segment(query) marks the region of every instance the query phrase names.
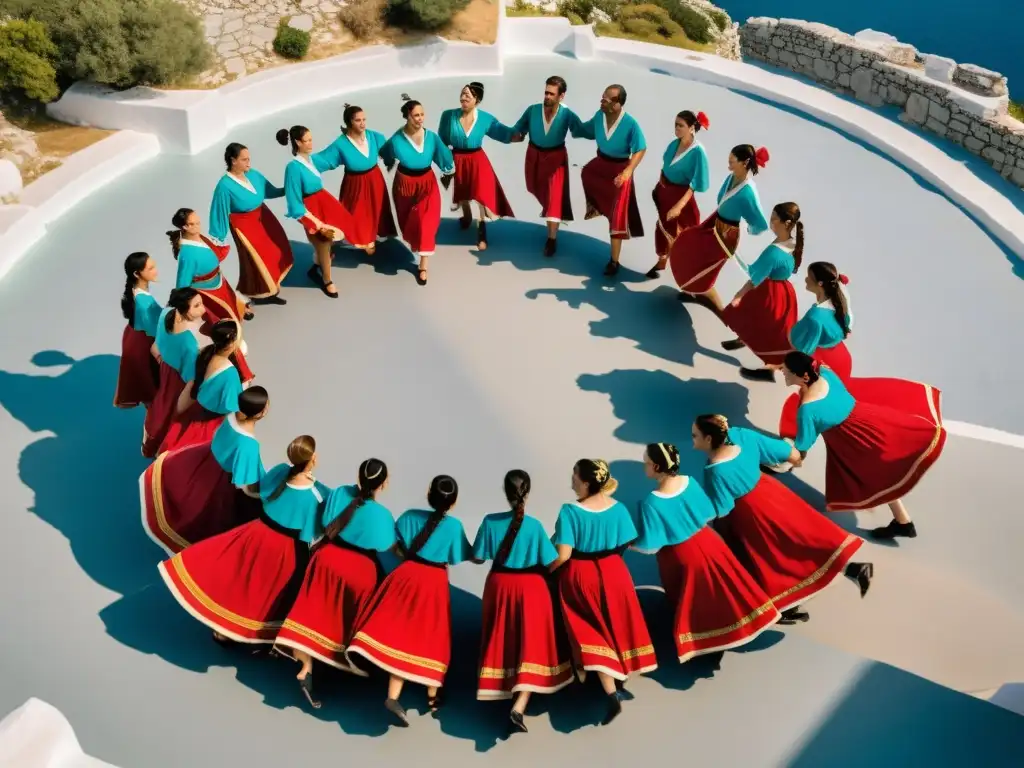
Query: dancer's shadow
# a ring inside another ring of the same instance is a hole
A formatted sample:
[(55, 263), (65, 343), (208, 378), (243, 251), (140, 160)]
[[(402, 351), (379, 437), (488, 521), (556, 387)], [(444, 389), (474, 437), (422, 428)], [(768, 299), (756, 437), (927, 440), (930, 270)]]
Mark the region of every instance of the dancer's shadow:
[[(363, 250), (337, 245), (332, 249), (332, 267), (347, 270), (356, 269), (365, 264), (370, 265), (376, 273), (393, 276), (403, 273), (414, 273), (416, 263), (412, 254), (399, 239), (390, 239), (377, 244), (375, 255), (369, 256)], [(306, 241), (291, 241), (295, 264), (282, 283), (282, 287), (295, 288), (310, 288), (319, 290), (319, 286), (310, 280), (307, 273), (314, 262), (314, 254), (312, 246)]]

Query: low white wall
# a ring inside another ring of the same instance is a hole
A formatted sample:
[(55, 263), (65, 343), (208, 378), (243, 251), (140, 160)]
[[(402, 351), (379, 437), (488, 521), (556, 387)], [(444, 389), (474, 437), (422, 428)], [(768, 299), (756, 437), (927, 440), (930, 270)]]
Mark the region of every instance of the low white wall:
[(115, 768), (112, 765), (88, 756), (84, 753), (68, 720), (53, 706), (36, 698), (31, 698), (23, 705), (0, 721), (0, 766), (9, 766), (13, 768)]
[(575, 38), (572, 25), (565, 17), (511, 17), (505, 26), (504, 49), (505, 56), (549, 55), (553, 52), (564, 53), (573, 53)]

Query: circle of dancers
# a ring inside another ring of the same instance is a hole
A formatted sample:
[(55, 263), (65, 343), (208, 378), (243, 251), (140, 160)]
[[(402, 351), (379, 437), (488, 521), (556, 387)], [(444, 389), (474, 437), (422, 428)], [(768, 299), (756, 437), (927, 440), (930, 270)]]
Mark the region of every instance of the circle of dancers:
[[(702, 218), (694, 194), (710, 188), (709, 160), (697, 136), (711, 127), (704, 112), (680, 111), (653, 195), (656, 208), (654, 280), (669, 268), (683, 300), (705, 306), (737, 336), (722, 347), (753, 352), (762, 365), (740, 370), (751, 381), (777, 380), (795, 389), (782, 410), (777, 437), (730, 425), (726, 414), (701, 414), (692, 425), (692, 448), (708, 455), (701, 478), (680, 475), (680, 447), (666, 443), (648, 444), (642, 457), (652, 489), (632, 512), (614, 498), (617, 482), (602, 459), (579, 459), (572, 469), (573, 498), (560, 508), (552, 535), (530, 514), (530, 474), (514, 468), (503, 479), (508, 509), (485, 516), (471, 543), (457, 515), (459, 483), (447, 474), (432, 479), (423, 506), (394, 516), (384, 504), (390, 468), (376, 457), (361, 463), (355, 484), (330, 487), (319, 479), (316, 440), (304, 434), (288, 444), (282, 464), (264, 469), (257, 426), (271, 408), (268, 391), (253, 384), (242, 329), (260, 305), (284, 304), (279, 287), (295, 261), (284, 228), (264, 202), (281, 196), (315, 251), (308, 275), (331, 299), (339, 296), (331, 271), (332, 249), (341, 242), (372, 256), (380, 240), (400, 236), (417, 258), (417, 282), (426, 286), (442, 210), (441, 187), (449, 189), (463, 229), (476, 225), (477, 248), (487, 248), (487, 220), (514, 215), (483, 147), (485, 137), (504, 143), (528, 140), (524, 177), (546, 224), (543, 256), (555, 257), (560, 224), (571, 221), (567, 135), (596, 141), (597, 154), (582, 170), (587, 216), (607, 218), (611, 246), (605, 276), (616, 276), (622, 240), (643, 235), (633, 176), (647, 146), (621, 84), (604, 89), (597, 113), (585, 123), (563, 103), (567, 82), (556, 75), (545, 82), (543, 98), (509, 127), (481, 109), (485, 86), (471, 81), (431, 132), (423, 105), (403, 95), (402, 126), (389, 137), (369, 129), (361, 107), (345, 105), (341, 136), (319, 153), (303, 125), (280, 130), (276, 139), (292, 153), (279, 188), (254, 168), (247, 147), (231, 142), (224, 152), (226, 171), (214, 189), (206, 235), (195, 209), (175, 211), (168, 234), (177, 264), (174, 289), (162, 308), (149, 291), (159, 274), (154, 258), (140, 251), (127, 256), (121, 309), (126, 320), (114, 405), (146, 408), (142, 453), (155, 460), (140, 477), (143, 528), (171, 556), (158, 566), (164, 583), (186, 612), (211, 629), (219, 644), (260, 644), (297, 660), (299, 689), (315, 709), (314, 668), (321, 663), (363, 677), (374, 666), (388, 675), (383, 707), (397, 726), (410, 724), (400, 698), (406, 682), (425, 686), (430, 711), (441, 709), (452, 650), (448, 568), (464, 561), (491, 563), (484, 590), (477, 698), (513, 700), (509, 724), (522, 732), (531, 695), (550, 694), (593, 672), (607, 700), (606, 724), (621, 712), (625, 681), (656, 669), (658, 662), (623, 554), (627, 548), (654, 555), (669, 605), (678, 662), (744, 645), (775, 624), (808, 620), (803, 605), (845, 572), (867, 594), (874, 565), (853, 560), (863, 545), (772, 476), (798, 468), (821, 436), (826, 456), (826, 510), (867, 510), (886, 504), (894, 520), (871, 533), (878, 539), (918, 535), (902, 500), (939, 457), (945, 441), (938, 389), (896, 378), (856, 378), (846, 343), (854, 325), (844, 274), (826, 261), (803, 265), (806, 243), (800, 207), (785, 201), (764, 212), (754, 180), (770, 161), (767, 149), (742, 144), (732, 149), (713, 213)], [(748, 267), (736, 256), (743, 221), (753, 235), (770, 229), (776, 237)], [(734, 257), (750, 278), (727, 304), (715, 289), (719, 272)], [(800, 318), (792, 279), (799, 273), (816, 304)], [(221, 274), (231, 238), (240, 263), (234, 289)], [(338, 196), (324, 188), (322, 173), (345, 168)], [(401, 558), (398, 567), (385, 574), (379, 556), (389, 551)], [(390, 202), (383, 167), (394, 171)]]

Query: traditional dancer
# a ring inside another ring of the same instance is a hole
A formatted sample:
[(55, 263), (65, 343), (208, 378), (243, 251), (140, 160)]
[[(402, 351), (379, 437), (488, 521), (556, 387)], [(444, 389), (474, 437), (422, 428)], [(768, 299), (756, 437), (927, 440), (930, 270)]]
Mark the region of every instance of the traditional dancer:
[(610, 474), (606, 461), (597, 459), (580, 459), (573, 468), (572, 484), (578, 501), (560, 507), (553, 539), (559, 557), (551, 567), (553, 571), (565, 564), (559, 575), (560, 603), (574, 657), (581, 679), (587, 670), (596, 672), (607, 698), (607, 712), (602, 724), (608, 724), (621, 713), (622, 707), (618, 689), (631, 676), (653, 671), (657, 666), (654, 650), (631, 577), (620, 554), (637, 539), (637, 532), (627, 508), (611, 496), (619, 484)]
[(473, 557), (477, 562), (494, 561), (484, 587), (482, 634), (477, 696), (481, 700), (515, 698), (510, 714), (512, 726), (523, 732), (527, 731), (523, 716), (532, 693), (553, 693), (571, 683), (573, 674), (568, 651), (559, 641), (552, 593), (547, 576), (548, 568), (558, 555), (539, 520), (524, 513), (531, 486), (530, 476), (524, 470), (512, 470), (505, 475), (504, 490), (512, 511), (485, 516), (479, 527), (473, 549)]
[(355, 620), (369, 602), (383, 579), (383, 570), (378, 553), (392, 550), (396, 542), (395, 523), (391, 512), (376, 501), (377, 496), (387, 488), (388, 470), (382, 461), (372, 458), (363, 462), (358, 469), (357, 485), (339, 487), (329, 494), (322, 517), (325, 532), (322, 544), (313, 551), (298, 595), (276, 639), (276, 648), (288, 648), (301, 665), (297, 678), (303, 693), (314, 708), (320, 708), (320, 703), (313, 695), (312, 659), (364, 677), (366, 672), (347, 663), (344, 652), (351, 637)]
[(287, 450), (289, 464), (280, 464), (269, 471), (261, 482), (262, 511), (258, 519), (191, 546), (158, 566), (160, 574), (173, 596), (190, 615), (213, 630), (214, 639), (221, 643), (232, 641), (251, 644), (271, 644), (280, 629), (302, 581), (309, 555), (310, 544), (320, 532), (319, 511), (328, 489), (312, 475), (317, 462), (314, 438), (302, 435), (293, 440)]
[(658, 443), (647, 446), (644, 455), (645, 474), (657, 482), (657, 488), (640, 502), (637, 523), (639, 535), (632, 549), (656, 555), (661, 581), (674, 616), (673, 633), (680, 663), (701, 654), (714, 654), (718, 663), (724, 651), (747, 644), (779, 620), (780, 614), (770, 598), (746, 571), (722, 539), (708, 523), (716, 517), (715, 510), (700, 484), (692, 478), (680, 474), (679, 452), (673, 444)]
[(239, 412), (239, 397), (244, 390), (240, 375), (232, 360), (240, 344), (239, 326), (234, 320), (222, 320), (213, 326), (210, 336), (211, 342), (198, 353), (194, 368), (194, 377), (182, 391), (178, 400), (175, 416), (159, 449), (159, 453), (210, 441), (228, 414)]
[(747, 221), (749, 234), (756, 235), (765, 231), (769, 225), (764, 213), (752, 177), (769, 161), (769, 152), (764, 148), (756, 149), (751, 145), (738, 145), (731, 150), (728, 162), (730, 174), (722, 185), (717, 197), (718, 207), (702, 224), (690, 228), (679, 234), (670, 250), (670, 262), (674, 278), (681, 291), (680, 300), (697, 302), (719, 315), (722, 310), (721, 301), (714, 286), (720, 271), (728, 259), (735, 255), (740, 239), (740, 220)]
[(269, 405), (268, 395), (264, 387), (254, 386), (239, 394), (237, 412), (225, 419), (210, 442), (192, 445), (163, 454), (140, 476), (143, 527), (151, 539), (171, 555), (176, 554), (192, 544), (210, 538), (256, 518), (260, 510), (259, 483), (265, 474), (255, 433), (256, 424), (266, 415)]
[[(744, 428), (730, 428), (725, 417), (720, 415), (703, 415), (697, 417), (692, 429), (693, 446), (710, 457), (704, 469), (704, 485), (727, 543), (782, 614), (781, 623), (805, 622), (810, 616), (798, 606), (817, 594), (839, 576), (863, 543), (861, 539), (842, 530), (774, 478), (761, 473), (761, 465), (776, 465), (786, 462), (798, 467), (803, 460), (798, 451), (781, 439), (771, 438)], [(873, 570), (871, 563), (859, 563), (853, 569), (863, 596), (869, 588)]]
[(774, 370), (780, 366), (790, 348), (789, 333), (797, 321), (798, 309), (796, 294), (790, 279), (800, 266), (804, 247), (804, 228), (800, 218), (800, 210), (795, 202), (778, 203), (773, 209), (769, 224), (776, 238), (748, 269), (749, 278), (722, 313), (722, 319), (739, 337), (722, 343), (724, 349), (732, 351), (747, 347), (765, 363), (766, 367), (757, 370), (741, 367), (740, 374), (749, 380), (774, 381)]
[(247, 146), (232, 141), (225, 149), (224, 158), (227, 169), (214, 189), (210, 212), (210, 235), (212, 240), (224, 246), (229, 235), (234, 239), (239, 261), (239, 277), (236, 290), (256, 304), (270, 304), (283, 305), (287, 303), (280, 295), (281, 284), (293, 266), (294, 259), (290, 243), (279, 221), (265, 204), (265, 200), (284, 197), (284, 189), (271, 184), (261, 173), (251, 167), (251, 157)]
[(348, 210), (332, 195), (323, 186), (321, 173), (330, 169), (329, 163), (319, 153), (313, 154), (313, 139), (309, 129), (296, 124), (289, 129), (280, 129), (276, 135), (277, 142), (283, 146), (290, 146), (293, 158), (286, 166), (284, 184), (288, 218), (298, 219), (303, 226), (308, 239), (314, 250), (315, 259), (307, 274), (314, 283), (318, 284), (327, 297), (338, 298), (338, 292), (331, 278), (333, 242), (343, 240), (353, 228), (353, 219)]
[(624, 110), (627, 95), (624, 86), (616, 84), (605, 89), (600, 101), (600, 109), (592, 118), (572, 133), (574, 137), (596, 140), (598, 155), (584, 166), (581, 175), (587, 207), (585, 220), (601, 216), (608, 218), (611, 243), (611, 255), (604, 274), (612, 277), (618, 273), (622, 241), (631, 237), (642, 237), (644, 233), (632, 177), (634, 172), (646, 153), (645, 137), (637, 121)]
[(557, 234), (561, 223), (573, 221), (568, 181), (569, 163), (565, 145), (566, 135), (571, 131), (577, 136), (582, 124), (578, 116), (562, 103), (568, 86), (561, 76), (553, 76), (546, 79), (543, 102), (529, 106), (512, 129), (518, 137), (529, 136), (529, 141), (525, 161), (526, 188), (542, 206), (541, 215), (546, 220), (547, 232), (544, 255), (550, 257), (555, 255), (557, 248)]
[(160, 382), (153, 400), (147, 412), (144, 424), (142, 454), (148, 458), (154, 458), (170, 427), (177, 410), (178, 401), (188, 382), (195, 379), (195, 365), (201, 346), (210, 342), (199, 334), (198, 326), (206, 312), (200, 294), (192, 288), (176, 288), (171, 291), (167, 306), (161, 313), (157, 322), (156, 345), (160, 360)]
[(477, 108), (484, 98), (484, 85), (476, 81), (465, 84), (460, 93), (460, 108), (443, 111), (439, 122), (438, 135), (443, 143), (453, 151), (455, 169), (452, 210), (463, 210), (459, 225), (465, 230), (471, 226), (473, 219), (471, 203), (476, 202), (479, 208), (477, 238), (478, 250), (484, 250), (487, 246), (486, 219), (515, 216), (482, 145), (485, 136), (508, 145), (513, 139), (513, 131), (490, 114)]
[(887, 378), (851, 378), (844, 383), (834, 371), (801, 352), (792, 352), (785, 358), (784, 375), (787, 386), (798, 386), (800, 401), (795, 425), (783, 423), (779, 432), (795, 439), (795, 447), (804, 456), (821, 435), (826, 445), (826, 497), (828, 510), (866, 510), (888, 503), (894, 519), (887, 525), (871, 531), (875, 539), (916, 538), (916, 528), (902, 500), (915, 486), (941, 455), (947, 437), (941, 418), (940, 391), (926, 384)]
[(433, 478), (426, 499), (432, 511), (408, 510), (396, 522), (399, 549), (405, 560), (389, 574), (354, 622), (355, 633), (345, 652), (350, 665), (354, 666), (352, 655), (361, 656), (390, 674), (385, 706), (402, 728), (408, 726), (408, 718), (399, 700), (405, 681), (426, 685), (428, 706), (433, 713), (444, 704), (441, 692), (451, 655), (451, 607), (447, 567), (471, 558), (472, 552), (461, 522), (449, 514), (458, 499), (458, 487), (453, 477), (443, 475)]
[(129, 255), (124, 262), (126, 281), (121, 303), (122, 313), (127, 322), (122, 335), (122, 349), (113, 404), (119, 408), (131, 408), (141, 405), (148, 407), (155, 396), (159, 385), (160, 373), (160, 360), (155, 341), (157, 326), (162, 309), (149, 292), (150, 283), (158, 278), (156, 262), (145, 252), (136, 252)]
[(794, 349), (811, 356), (828, 367), (845, 382), (852, 376), (852, 359), (845, 343), (853, 325), (853, 318), (848, 297), (843, 287), (849, 282), (847, 277), (839, 273), (835, 265), (825, 262), (814, 262), (808, 266), (805, 286), (815, 297), (816, 304), (790, 329), (789, 340)]
[(427, 285), (429, 257), (434, 254), (441, 213), (441, 199), (436, 177), (431, 168), (435, 164), (442, 175), (442, 183), (447, 188), (455, 172), (454, 159), (447, 147), (437, 134), (424, 128), (425, 111), (419, 101), (405, 99), (401, 112), (407, 124), (391, 136), (380, 152), (389, 171), (398, 163), (392, 189), (398, 223), (403, 238), (418, 260), (417, 282), (421, 285)]
[(703, 112), (694, 113), (688, 109), (678, 113), (675, 120), (675, 140), (669, 143), (663, 155), (662, 172), (658, 183), (653, 192), (653, 198), (659, 217), (655, 233), (655, 249), (658, 260), (656, 264), (647, 274), (648, 278), (656, 279), (667, 266), (670, 250), (680, 232), (700, 222), (700, 212), (694, 194), (698, 192), (704, 193), (709, 187), (709, 164), (705, 149), (695, 138), (700, 129), (709, 129), (709, 120)]

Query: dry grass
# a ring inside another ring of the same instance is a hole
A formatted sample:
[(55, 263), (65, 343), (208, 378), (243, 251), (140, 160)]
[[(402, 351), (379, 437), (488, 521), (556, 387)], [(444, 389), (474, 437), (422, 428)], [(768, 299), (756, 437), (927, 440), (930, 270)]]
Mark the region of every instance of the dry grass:
[(1017, 102), (1009, 101), (1008, 110), (1010, 116), (1019, 121), (1024, 122), (1024, 104)]
[(557, 13), (550, 13), (535, 5), (525, 2), (525, 0), (515, 0), (515, 2), (506, 6), (506, 15), (512, 17), (548, 17), (557, 16)]
[(383, 31), (385, 25), (384, 20), (384, 14), (387, 0), (348, 0), (347, 4), (341, 9), (339, 16), (341, 23), (357, 38), (365, 40), (372, 40), (379, 36)]
[(601, 22), (595, 25), (595, 33), (599, 36), (604, 36), (638, 41), (642, 42), (669, 46), (706, 53), (714, 53), (716, 48), (715, 43), (703, 44), (697, 43), (691, 40), (683, 34), (678, 34), (667, 38), (658, 34), (638, 34), (627, 31), (617, 22)]
[(35, 134), (35, 140), (41, 156), (47, 156), (52, 159), (42, 160), (29, 160), (21, 169), (24, 184), (27, 185), (49, 171), (59, 166), (63, 159), (113, 134), (113, 131), (89, 127), (75, 126), (53, 120), (41, 114), (19, 114), (9, 110), (5, 116), (12, 125)]

